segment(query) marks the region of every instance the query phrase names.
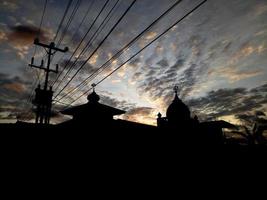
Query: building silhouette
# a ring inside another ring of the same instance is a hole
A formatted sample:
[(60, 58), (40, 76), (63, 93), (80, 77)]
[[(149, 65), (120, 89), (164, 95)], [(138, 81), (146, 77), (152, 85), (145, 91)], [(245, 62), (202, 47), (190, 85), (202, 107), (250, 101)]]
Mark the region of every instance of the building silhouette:
[(157, 125), (160, 129), (174, 129), (185, 130), (194, 129), (199, 123), (197, 116), (195, 116), (192, 120), (190, 110), (187, 105), (185, 105), (183, 101), (178, 97), (178, 89), (179, 88), (175, 87), (175, 94), (174, 98), (172, 102), (167, 109), (166, 113), (166, 117), (162, 117), (161, 113), (158, 114)]
[(236, 127), (229, 123), (222, 120), (218, 121), (214, 121), (200, 122), (197, 116), (192, 117), (189, 107), (178, 97), (178, 87), (174, 88), (175, 93), (174, 98), (172, 102), (167, 109), (166, 113), (166, 117), (162, 117), (161, 113), (158, 114), (157, 123), (158, 129), (162, 132), (166, 132), (173, 133), (177, 134), (180, 139), (183, 143), (190, 143), (197, 144), (195, 143), (210, 144), (222, 144), (225, 142), (224, 139), (223, 129), (226, 128), (231, 129), (235, 129)]
[(99, 130), (104, 129), (108, 130), (113, 128), (120, 129), (132, 129), (130, 128), (139, 129), (147, 129), (151, 130), (157, 127), (152, 126), (124, 120), (120, 119), (114, 119), (115, 116), (119, 116), (124, 114), (127, 112), (122, 110), (105, 105), (100, 103), (100, 96), (96, 93), (94, 88), (92, 93), (88, 95), (87, 100), (89, 101), (85, 104), (81, 105), (70, 108), (62, 111), (61, 113), (65, 115), (69, 115), (73, 117), (71, 120), (62, 123), (57, 126), (65, 128), (68, 127), (72, 128), (77, 127), (89, 127), (96, 128)]
[(119, 116), (124, 114), (127, 112), (122, 110), (105, 105), (99, 102), (101, 97), (94, 91), (87, 96), (88, 102), (85, 104), (66, 109), (61, 114), (73, 116), (71, 120), (61, 123), (56, 127), (67, 128), (82, 128), (89, 133), (88, 128), (100, 131), (104, 129), (109, 130), (115, 129), (118, 130), (127, 130), (132, 131), (137, 129), (140, 130), (148, 130), (148, 133), (175, 134), (179, 142), (193, 144), (198, 143), (223, 144), (224, 142), (223, 128), (235, 128), (235, 126), (224, 121), (199, 122), (198, 118), (197, 116), (191, 117), (191, 113), (188, 107), (178, 96), (178, 88), (175, 86), (175, 94), (172, 102), (167, 109), (166, 113), (166, 117), (163, 117), (161, 113), (158, 114), (157, 123), (157, 127), (134, 122), (132, 122), (120, 119), (114, 119), (115, 116)]

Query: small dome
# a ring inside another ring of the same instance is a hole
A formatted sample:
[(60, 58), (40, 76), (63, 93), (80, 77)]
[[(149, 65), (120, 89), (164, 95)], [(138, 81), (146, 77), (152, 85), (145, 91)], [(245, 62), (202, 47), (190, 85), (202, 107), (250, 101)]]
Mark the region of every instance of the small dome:
[(188, 107), (179, 99), (177, 93), (176, 93), (173, 101), (170, 105), (167, 110), (166, 116), (167, 116), (169, 122), (174, 122), (185, 121), (190, 119), (190, 111)]
[(98, 94), (97, 96), (97, 94), (94, 90), (90, 95), (89, 94), (87, 98), (90, 103), (95, 103), (99, 102), (100, 98)]

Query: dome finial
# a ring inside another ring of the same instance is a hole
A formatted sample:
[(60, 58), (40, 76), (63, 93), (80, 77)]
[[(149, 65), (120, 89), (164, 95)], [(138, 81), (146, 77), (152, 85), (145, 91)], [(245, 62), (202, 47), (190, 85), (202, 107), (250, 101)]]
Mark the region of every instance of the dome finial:
[(178, 94), (179, 87), (176, 85), (175, 84), (174, 91), (177, 96)]
[(178, 88), (177, 84), (174, 88), (175, 95), (174, 98), (173, 102), (174, 100), (174, 102), (177, 101), (175, 102), (180, 101), (178, 95), (179, 86)]
[(96, 94), (95, 90), (96, 84), (92, 84), (91, 87), (92, 85), (93, 91), (90, 95), (89, 94), (87, 98), (90, 103), (95, 103), (99, 102), (100, 98), (99, 95)]
[(92, 86), (94, 93), (95, 91), (95, 87), (98, 86), (94, 83), (90, 86)]
[(175, 93), (174, 98), (172, 102), (168, 108), (166, 114), (167, 118), (169, 123), (177, 124), (177, 122), (185, 121), (189, 119), (190, 119), (190, 111), (188, 107), (179, 99), (178, 94), (179, 89), (177, 85), (174, 87), (174, 91)]

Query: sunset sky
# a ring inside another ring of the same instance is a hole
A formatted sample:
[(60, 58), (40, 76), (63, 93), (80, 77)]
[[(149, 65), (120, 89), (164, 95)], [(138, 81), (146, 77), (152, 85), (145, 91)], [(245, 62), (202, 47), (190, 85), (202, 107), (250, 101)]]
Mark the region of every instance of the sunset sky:
[[(102, 103), (128, 111), (124, 119), (150, 124), (155, 124), (158, 111), (164, 115), (174, 95), (173, 89), (176, 84), (179, 88), (179, 97), (189, 106), (192, 113), (198, 115), (201, 120), (223, 119), (233, 123), (246, 123), (253, 119), (256, 114), (267, 115), (267, 0), (208, 0), (205, 4), (175, 27), (102, 83), (96, 87), (96, 91), (101, 97)], [(31, 121), (34, 117), (31, 111), (32, 107), (28, 100), (38, 74), (37, 70), (27, 67), (35, 50), (33, 40), (37, 36), (45, 0), (0, 0), (0, 123), (15, 122), (17, 117), (21, 120)], [(138, 0), (114, 31), (61, 95), (67, 94), (72, 89), (97, 69), (171, 6), (177, 0)], [(59, 33), (60, 37), (75, 6), (79, 5), (59, 48), (69, 47), (70, 51), (64, 54), (58, 52), (53, 60), (52, 68), (58, 63), (61, 70), (72, 54), (104, 4), (106, 0), (80, 0), (80, 6), (78, 0), (73, 0)], [(85, 87), (60, 101), (68, 104), (74, 100), (91, 87), (91, 83), (96, 83), (156, 37), (202, 1), (196, 0), (183, 0), (179, 5), (137, 41), (131, 48), (126, 51), (104, 71)], [(53, 40), (69, 0), (48, 0), (47, 6), (39, 36), (41, 42), (49, 43)], [(104, 37), (131, 3), (133, 0), (119, 0), (110, 20), (100, 33), (88, 50), (80, 58), (76, 67), (69, 76), (71, 77)], [(88, 40), (104, 19), (110, 9), (116, 4), (117, 0), (110, 0), (105, 9), (75, 55), (77, 57)], [(64, 105), (55, 104), (53, 124), (67, 119), (57, 111), (64, 109)], [(44, 54), (42, 48), (37, 48), (35, 55), (35, 65), (39, 64)], [(73, 105), (77, 105), (87, 102), (86, 95)], [(55, 94), (68, 82), (65, 78)], [(84, 15), (91, 5), (91, 9), (88, 16)], [(55, 80), (55, 75), (51, 75), (51, 80)], [(79, 27), (84, 17), (84, 23)], [(41, 77), (41, 84), (45, 81)], [(55, 41), (57, 44), (59, 36)]]

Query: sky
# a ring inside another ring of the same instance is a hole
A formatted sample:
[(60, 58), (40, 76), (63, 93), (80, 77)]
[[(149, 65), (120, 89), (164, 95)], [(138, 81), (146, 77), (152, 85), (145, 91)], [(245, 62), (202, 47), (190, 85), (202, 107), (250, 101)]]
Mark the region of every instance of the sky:
[[(236, 124), (250, 123), (259, 115), (267, 115), (267, 0), (208, 0), (207, 2), (121, 68), (115, 73), (96, 87), (96, 91), (101, 97), (102, 103), (127, 111), (121, 118), (132, 121), (155, 125), (158, 111), (164, 115), (174, 96), (173, 88), (176, 84), (179, 88), (179, 96), (190, 108), (192, 115), (198, 115), (200, 121), (220, 119)], [(34, 54), (36, 66), (40, 63), (45, 54), (43, 48), (33, 46), (33, 41), (38, 35), (41, 42), (50, 44), (53, 40), (57, 44), (63, 34), (59, 48), (69, 47), (69, 53), (56, 52), (51, 67), (54, 68), (57, 63), (62, 71), (67, 62), (72, 63), (77, 59), (77, 63), (72, 71), (61, 83), (56, 82), (54, 89), (56, 95), (84, 62), (84, 66), (58, 98), (65, 96), (61, 101), (67, 105), (92, 87), (91, 83), (96, 83), (129, 58), (196, 6), (201, 0), (184, 0), (129, 48), (125, 50), (121, 56), (108, 65), (106, 69), (84, 87), (72, 93), (69, 92), (102, 65), (171, 6), (177, 0), (138, 0), (94, 55), (87, 62), (87, 59), (131, 3), (133, 0), (110, 0), (89, 33), (75, 53), (75, 50), (104, 5), (105, 0), (80, 0), (73, 0), (56, 38), (56, 34), (69, 0), (48, 0), (47, 6), (40, 31), (39, 30), (45, 0), (0, 0), (0, 123), (11, 123), (17, 120), (34, 121), (33, 107), (28, 99), (36, 85), (37, 76), (42, 85), (44, 81), (43, 73), (27, 66)], [(110, 19), (85, 52), (80, 54), (111, 8), (116, 5)], [(58, 112), (66, 107), (59, 103), (54, 105), (52, 122), (57, 123), (69, 119)], [(87, 102), (86, 94), (72, 105), (78, 105)], [(76, 5), (77, 11), (69, 25), (65, 28)], [(51, 84), (55, 79), (57, 74), (50, 74)], [(65, 70), (59, 80), (63, 77), (66, 72)], [(73, 58), (69, 60), (74, 52)], [(87, 10), (91, 11), (86, 15)]]

